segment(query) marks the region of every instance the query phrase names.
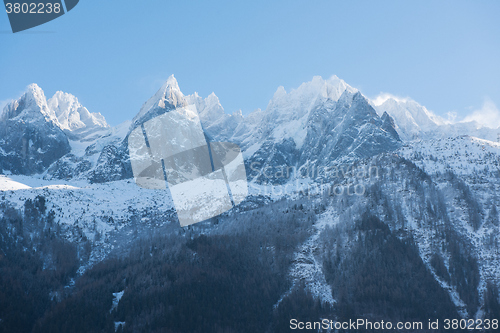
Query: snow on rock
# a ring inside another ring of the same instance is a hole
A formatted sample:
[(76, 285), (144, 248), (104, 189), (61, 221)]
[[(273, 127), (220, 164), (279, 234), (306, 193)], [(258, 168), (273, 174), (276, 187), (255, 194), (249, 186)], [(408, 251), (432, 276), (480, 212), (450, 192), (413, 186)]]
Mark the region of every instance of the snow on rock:
[(118, 322), (114, 322), (115, 327), (115, 331), (116, 333), (121, 326), (123, 328), (125, 326), (126, 322), (116, 321)]
[(315, 231), (311, 237), (303, 244), (299, 248), (295, 255), (288, 275), (292, 278), (293, 284), (289, 291), (286, 292), (275, 305), (276, 308), (281, 302), (285, 298), (292, 292), (296, 285), (302, 282), (305, 284), (306, 289), (310, 292), (312, 296), (318, 299), (325, 304), (334, 305), (336, 302), (333, 297), (331, 286), (326, 281), (323, 271), (323, 260), (318, 256), (320, 243), (319, 238), (322, 232), (326, 226), (331, 226), (338, 222), (338, 216), (331, 210), (324, 213), (318, 220), (314, 227)]
[(156, 116), (173, 109), (187, 105), (186, 99), (180, 89), (177, 81), (173, 75), (171, 75), (158, 91), (145, 103), (144, 103), (139, 112), (132, 120), (133, 126), (144, 122)]
[(48, 106), (42, 89), (35, 84), (31, 84), (20, 98), (12, 102), (6, 106), (0, 116), (0, 172), (8, 171), (18, 174), (30, 174), (41, 173), (51, 164), (69, 152), (70, 148), (67, 136), (63, 132), (55, 114)]
[(118, 307), (120, 301), (123, 296), (124, 292), (124, 290), (120, 292), (113, 293), (113, 299), (112, 306), (110, 310), (110, 313)]
[(243, 122), (244, 118), (240, 111), (237, 111), (232, 114), (226, 114), (217, 96), (212, 92), (207, 98), (203, 99), (196, 92), (192, 95), (186, 96), (186, 100), (188, 104), (194, 104), (199, 114), (200, 121), (205, 132), (212, 141), (226, 141), (233, 136), (233, 134), (238, 126)]
[(297, 148), (301, 148), (307, 133), (307, 122), (309, 114), (314, 107), (322, 103), (326, 100), (337, 101), (345, 90), (354, 94), (357, 90), (348, 85), (342, 80), (335, 76), (325, 80), (319, 76), (315, 76), (310, 82), (306, 82), (300, 85), (297, 89), (292, 89), (288, 94), (282, 86), (278, 88), (273, 97), (268, 104), (263, 121), (263, 125), (267, 127), (267, 131), (277, 140), (285, 140), (291, 137), (295, 142)]
[(405, 141), (419, 138), (426, 133), (432, 132), (439, 126), (444, 124), (444, 120), (416, 102), (409, 99), (401, 100), (397, 100), (394, 98), (390, 98), (381, 104), (376, 106), (376, 110), (380, 113), (387, 112), (396, 122), (398, 132), (402, 138)]
[(43, 91), (37, 84), (33, 83), (28, 86), (24, 94), (18, 99), (6, 105), (0, 116), (0, 122), (4, 122), (8, 120), (22, 120), (26, 122), (39, 122), (42, 116), (46, 121), (50, 121), (59, 126), (59, 124), (54, 112), (49, 108)]
[(489, 128), (482, 125), (475, 121), (457, 122), (446, 120), (430, 111), (425, 107), (415, 101), (408, 98), (404, 99), (393, 97), (378, 99), (370, 102), (381, 116), (386, 111), (395, 121), (397, 131), (403, 141), (412, 141), (436, 139), (440, 138), (455, 137), (463, 135), (468, 135), (492, 141), (497, 140), (500, 129)]
[(60, 128), (66, 132), (81, 137), (97, 130), (104, 129), (109, 127), (104, 117), (99, 113), (90, 113), (85, 107), (81, 105), (77, 98), (71, 94), (58, 91), (47, 102), (49, 108), (57, 118)]

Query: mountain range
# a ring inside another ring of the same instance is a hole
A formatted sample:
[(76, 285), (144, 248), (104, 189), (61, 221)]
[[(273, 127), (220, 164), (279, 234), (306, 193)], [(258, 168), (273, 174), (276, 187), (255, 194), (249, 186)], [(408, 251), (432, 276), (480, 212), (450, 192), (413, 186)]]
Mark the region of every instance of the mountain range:
[[(425, 320), (436, 317), (491, 319), (500, 315), (499, 295), (500, 273), (499, 231), (500, 145), (496, 140), (500, 130), (483, 127), (475, 122), (453, 122), (443, 119), (411, 99), (390, 98), (374, 102), (336, 76), (325, 80), (319, 76), (288, 92), (279, 86), (265, 110), (256, 110), (247, 115), (225, 112), (217, 96), (184, 95), (173, 75), (142, 107), (133, 119), (111, 128), (102, 115), (90, 112), (71, 94), (58, 92), (48, 101), (40, 87), (33, 83), (21, 97), (7, 105), (0, 114), (0, 262), (19, 245), (59, 275), (46, 289), (52, 304), (32, 320), (41, 331), (76, 320), (70, 309), (80, 307), (83, 311), (106, 308), (98, 314), (109, 330), (148, 331), (152, 326), (161, 330), (167, 317), (174, 332), (193, 331), (189, 323), (196, 322), (207, 331), (253, 331), (235, 323), (239, 320), (248, 324), (250, 319), (237, 317), (246, 312), (266, 318), (255, 331), (277, 331), (293, 310), (312, 320), (326, 317), (338, 320), (357, 317), (398, 320)], [(250, 194), (244, 202), (218, 217), (186, 228), (180, 228), (169, 191), (147, 190), (134, 184), (127, 144), (129, 133), (149, 120), (168, 112), (178, 112), (186, 106), (193, 106), (208, 141), (237, 143), (243, 151)], [(196, 301), (209, 295), (196, 288), (207, 280), (207, 288), (219, 291), (206, 302), (234, 309), (235, 322), (219, 319), (218, 312)], [(260, 276), (244, 270), (246, 264), (264, 272)], [(213, 322), (203, 319), (197, 313), (212, 313)], [(83, 295), (92, 299), (93, 305), (81, 304)], [(0, 309), (0, 329), (8, 314)], [(154, 295), (159, 292), (169, 296), (158, 300)], [(142, 304), (142, 311), (135, 311), (133, 304)], [(252, 285), (256, 293), (245, 288), (246, 283)], [(252, 309), (254, 302), (265, 310)], [(176, 297), (187, 297), (183, 304)]]
[[(195, 105), (203, 128), (210, 140), (235, 142), (241, 146), (249, 164), (257, 162), (260, 168), (283, 165), (301, 168), (305, 163), (318, 167), (341, 160), (362, 158), (397, 149), (402, 143), (467, 135), (496, 142), (498, 130), (480, 126), (477, 122), (452, 123), (434, 114), (413, 100), (390, 98), (377, 105), (335, 75), (327, 81), (318, 76), (287, 93), (283, 87), (278, 88), (265, 111), (258, 109), (244, 117), (240, 111), (227, 115), (214, 92), (204, 99), (196, 93), (185, 96), (181, 91), (175, 78), (171, 76), (159, 90), (142, 107), (130, 124), (126, 122), (112, 129), (101, 114), (89, 112), (73, 95), (59, 91), (51, 98), (47, 100), (41, 88), (33, 83), (22, 96), (5, 107), (0, 116), (0, 152), (4, 157), (0, 163), (0, 169), (15, 174), (31, 175), (39, 174), (48, 179), (86, 179), (97, 182), (131, 178), (130, 168), (127, 164), (124, 140), (133, 128), (158, 115), (186, 105)], [(109, 177), (104, 176), (102, 169), (111, 168)], [(287, 180), (269, 180), (282, 182)]]

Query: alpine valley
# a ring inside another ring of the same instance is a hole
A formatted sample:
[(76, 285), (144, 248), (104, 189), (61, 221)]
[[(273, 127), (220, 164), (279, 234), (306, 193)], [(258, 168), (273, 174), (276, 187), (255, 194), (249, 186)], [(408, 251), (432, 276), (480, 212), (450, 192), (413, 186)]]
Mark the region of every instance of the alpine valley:
[[(361, 318), (374, 322), (423, 322), (423, 328), (404, 332), (451, 332), (441, 325), (438, 330), (428, 329), (428, 320), (481, 319), (483, 331), (491, 328), (485, 323), (500, 319), (500, 235), (500, 143), (496, 142), (500, 131), (472, 122), (452, 122), (439, 117), (413, 100), (392, 98), (374, 102), (336, 76), (326, 80), (318, 76), (288, 92), (280, 86), (264, 111), (259, 109), (245, 116), (240, 112), (226, 114), (215, 93), (203, 98), (196, 93), (184, 96), (172, 75), (132, 120), (111, 128), (101, 114), (89, 112), (72, 94), (58, 92), (48, 100), (39, 86), (31, 84), (20, 98), (9, 103), (0, 114), (0, 332), (289, 332), (291, 318), (303, 322), (320, 322), (324, 319), (342, 322)], [(242, 150), (247, 173), (249, 194), (245, 201), (218, 217), (181, 229), (169, 191), (144, 189), (135, 184), (127, 144), (130, 132), (150, 119), (167, 112), (177, 112), (185, 106), (193, 106), (209, 141), (238, 143)], [(304, 331), (333, 332), (337, 330), (320, 326)]]

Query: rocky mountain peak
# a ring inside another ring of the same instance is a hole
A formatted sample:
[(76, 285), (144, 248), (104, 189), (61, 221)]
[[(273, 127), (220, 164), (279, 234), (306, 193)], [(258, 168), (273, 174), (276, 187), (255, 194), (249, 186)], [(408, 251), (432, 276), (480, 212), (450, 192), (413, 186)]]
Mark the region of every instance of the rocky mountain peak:
[(133, 126), (136, 126), (156, 116), (174, 109), (178, 107), (182, 107), (188, 105), (186, 98), (180, 89), (177, 81), (173, 74), (171, 75), (157, 92), (142, 106), (140, 112), (133, 118)]
[(87, 108), (82, 105), (74, 95), (60, 91), (57, 91), (52, 98), (47, 101), (48, 107), (53, 111), (59, 122), (61, 129), (71, 132), (74, 131), (79, 132), (107, 128), (109, 127), (104, 117), (99, 113), (90, 113)]
[(58, 125), (57, 119), (53, 111), (48, 107), (44, 92), (37, 84), (34, 83), (29, 85), (23, 95), (18, 99), (12, 102), (6, 106), (0, 116), (0, 121), (7, 121), (8, 119), (19, 118), (23, 118), (25, 121), (30, 122), (40, 120), (42, 116), (46, 121), (51, 121)]
[(67, 136), (63, 133), (54, 111), (48, 107), (43, 90), (37, 84), (31, 84), (20, 98), (6, 106), (0, 118), (0, 171), (7, 170), (13, 173), (24, 174), (42, 173), (49, 165), (70, 151), (70, 147)]

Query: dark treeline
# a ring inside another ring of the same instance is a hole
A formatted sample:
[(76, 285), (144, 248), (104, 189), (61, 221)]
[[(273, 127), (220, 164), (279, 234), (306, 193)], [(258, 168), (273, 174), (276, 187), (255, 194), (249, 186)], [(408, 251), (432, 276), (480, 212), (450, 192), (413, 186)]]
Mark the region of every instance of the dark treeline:
[(402, 240), (392, 234), (388, 226), (372, 215), (365, 214), (354, 226), (351, 232), (342, 234), (341, 230), (330, 230), (329, 232), (336, 235), (336, 248), (340, 249), (347, 245), (350, 249), (346, 253), (333, 249), (327, 252), (324, 263), (324, 269), (327, 280), (333, 287), (335, 297), (337, 301), (336, 312), (341, 320), (348, 320), (354, 318), (366, 318), (373, 321), (387, 320), (396, 321), (422, 321), (426, 323), (428, 319), (439, 318), (459, 318), (454, 306), (449, 296), (439, 285), (428, 270), (419, 255), (417, 248), (411, 239)]
[[(2, 205), (3, 217), (0, 222), (0, 332), (116, 332), (191, 332), (290, 332), (290, 318), (302, 321), (319, 321), (323, 318), (343, 320), (363, 318), (375, 321), (425, 321), (429, 319), (460, 318), (448, 292), (441, 287), (438, 280), (453, 286), (465, 304), (470, 318), (483, 309), (485, 318), (498, 318), (500, 314), (497, 281), (488, 282), (482, 299), (478, 290), (480, 282), (479, 265), (466, 241), (454, 230), (444, 196), (426, 174), (412, 163), (404, 161), (381, 173), (381, 181), (370, 183), (363, 197), (325, 196), (314, 199), (283, 200), (262, 205), (246, 203), (252, 209), (233, 212), (187, 228), (173, 227), (162, 234), (152, 228), (133, 235), (131, 240), (80, 276), (76, 273), (78, 268), (88, 262), (91, 245), (77, 226), (63, 231), (42, 196), (26, 201), (22, 211)], [(323, 262), (323, 271), (337, 303), (332, 307), (320, 303), (300, 281), (290, 281), (289, 271), (296, 251), (316, 230), (314, 226), (319, 216), (332, 207), (339, 216), (319, 236), (315, 258)], [(474, 227), (481, 226), (481, 206), (471, 199), (472, 192), (463, 184), (450, 178), (450, 186), (464, 205), (464, 211)], [(395, 183), (409, 196), (411, 213), (419, 228), (429, 233), (429, 261), (427, 267), (422, 258), (415, 237), (415, 225), (408, 222), (408, 211), (403, 211), (401, 203), (405, 198), (396, 196)], [(123, 292), (123, 296), (115, 308), (113, 293)], [(490, 208), (489, 216), (496, 217), (494, 209)]]
[(47, 211), (44, 197), (38, 196), (33, 200), (29, 199), (25, 202), (24, 213), (1, 203), (0, 208), (3, 213), (0, 221), (0, 332), (30, 332), (36, 322), (50, 307), (54, 303), (66, 293), (64, 287), (75, 274), (79, 265), (76, 246), (57, 236), (57, 229), (52, 211)]
[[(84, 246), (73, 245), (64, 241), (57, 224), (53, 220), (53, 214), (44, 209), (43, 200), (28, 200), (22, 212), (6, 207), (2, 227), (2, 238), (9, 241), (1, 244), (0, 268), (2, 285), (0, 315), (0, 332), (115, 332), (115, 322), (126, 322), (118, 331), (133, 332), (268, 332), (281, 330), (275, 323), (285, 323), (288, 313), (282, 311), (295, 304), (314, 304), (312, 297), (298, 289), (284, 301), (279, 312), (273, 307), (289, 288), (288, 270), (296, 247), (306, 239), (315, 220), (315, 212), (307, 209), (300, 203), (277, 202), (266, 208), (244, 212), (235, 216), (211, 220), (212, 232), (208, 235), (199, 234), (207, 228), (187, 228), (175, 233), (140, 239), (131, 246), (127, 255), (102, 261), (78, 277), (74, 274), (84, 258), (77, 255), (84, 251)], [(112, 311), (113, 293), (124, 291), (124, 295), (117, 308)], [(75, 277), (76, 285), (64, 288)], [(317, 311), (313, 308), (308, 310), (312, 317)], [(26, 281), (19, 281), (19, 275), (26, 277)], [(243, 227), (233, 229), (235, 223)]]
[[(34, 332), (109, 332), (114, 330), (114, 322), (126, 322), (119, 330), (126, 332), (267, 332), (279, 331), (277, 323), (283, 324), (288, 315), (282, 311), (275, 311), (273, 307), (289, 288), (288, 270), (296, 247), (306, 240), (316, 219), (314, 211), (307, 210), (302, 203), (277, 202), (266, 207), (212, 220), (212, 232), (208, 235), (201, 235), (196, 232), (197, 228), (187, 228), (178, 233), (138, 240), (125, 257), (105, 260), (95, 266), (78, 279), (73, 294), (51, 308), (36, 325)], [(284, 304), (311, 302), (312, 298), (298, 290)], [(117, 308), (110, 312), (112, 305), (112, 293), (123, 290), (124, 294)]]

